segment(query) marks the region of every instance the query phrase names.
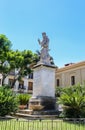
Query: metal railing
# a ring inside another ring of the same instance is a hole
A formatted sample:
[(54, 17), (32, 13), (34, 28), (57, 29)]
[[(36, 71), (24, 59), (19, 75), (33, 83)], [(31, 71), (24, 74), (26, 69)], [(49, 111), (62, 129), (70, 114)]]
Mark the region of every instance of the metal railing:
[(84, 118), (78, 119), (72, 119), (74, 118), (70, 119), (65, 119), (67, 118), (61, 119), (40, 119), (42, 118), (36, 119), (27, 119), (29, 120), (17, 118), (18, 119), (7, 119), (3, 118), (5, 119), (0, 119), (0, 130), (85, 130), (85, 120)]

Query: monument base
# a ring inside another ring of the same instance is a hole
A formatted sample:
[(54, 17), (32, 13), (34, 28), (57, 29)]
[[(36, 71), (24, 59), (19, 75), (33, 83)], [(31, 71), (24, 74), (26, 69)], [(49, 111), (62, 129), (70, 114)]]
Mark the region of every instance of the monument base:
[(51, 111), (49, 110), (53, 111), (56, 110), (56, 99), (52, 97), (42, 96), (38, 96), (40, 97), (32, 97), (29, 102), (29, 109), (35, 111)]
[(33, 111), (29, 110), (31, 111), (30, 114), (31, 115), (36, 115), (37, 117), (41, 115), (42, 118), (43, 116), (42, 115), (46, 116), (47, 115), (57, 115), (58, 116), (59, 115), (58, 112), (59, 114), (58, 110), (46, 110), (36, 111), (38, 110), (35, 111), (31, 110)]

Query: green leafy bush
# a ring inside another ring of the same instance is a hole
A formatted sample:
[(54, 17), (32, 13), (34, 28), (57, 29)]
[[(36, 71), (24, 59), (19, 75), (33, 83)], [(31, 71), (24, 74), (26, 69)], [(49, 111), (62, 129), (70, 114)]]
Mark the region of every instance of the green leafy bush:
[(12, 112), (16, 112), (16, 111), (18, 107), (18, 102), (16, 97), (13, 93), (8, 87), (4, 86), (0, 87), (0, 116), (4, 116), (11, 113)]
[(63, 116), (72, 118), (76, 118), (85, 117), (85, 85), (82, 85), (82, 87), (79, 83), (79, 85), (77, 85), (69, 87), (62, 89), (63, 91), (61, 93), (60, 97), (58, 98), (58, 102), (59, 104), (63, 104), (63, 114), (62, 112)]

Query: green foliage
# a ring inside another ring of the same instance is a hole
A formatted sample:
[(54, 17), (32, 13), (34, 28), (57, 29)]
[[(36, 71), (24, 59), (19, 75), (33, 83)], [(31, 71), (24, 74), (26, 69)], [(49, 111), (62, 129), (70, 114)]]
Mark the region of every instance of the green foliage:
[(3, 65), (6, 60), (7, 62), (7, 57), (8, 53), (11, 49), (11, 44), (12, 46), (11, 42), (5, 35), (1, 34), (0, 35), (0, 72), (1, 74), (4, 70), (5, 73), (5, 70), (7, 74), (9, 67), (10, 66), (5, 66)]
[(11, 49), (11, 45), (12, 45), (10, 40), (9, 42), (9, 40), (5, 35), (1, 34), (0, 35), (0, 59), (1, 63), (5, 63), (3, 62), (7, 60), (7, 54), (10, 49)]
[(18, 97), (19, 103), (20, 105), (24, 105), (28, 104), (29, 100), (31, 97), (29, 94), (20, 94), (16, 97)]
[(56, 87), (55, 91), (55, 95), (56, 97), (60, 97), (61, 94), (64, 88), (60, 87)]
[[(11, 45), (11, 41), (5, 36), (6, 35), (0, 34), (0, 53), (2, 53), (3, 52), (3, 53), (9, 51), (11, 47), (12, 43)], [(4, 52), (3, 51), (4, 50)]]
[[(4, 81), (6, 77), (10, 74), (11, 71), (15, 70), (15, 67), (18, 71), (16, 72), (19, 72), (15, 75), (14, 80), (14, 82), (12, 87), (13, 87), (16, 81), (17, 80), (22, 79), (20, 78), (26, 76), (33, 71), (31, 69), (30, 67), (30, 64), (36, 63), (38, 61), (38, 57), (37, 55), (32, 53), (33, 52), (29, 50), (19, 51), (20, 50), (13, 51), (11, 48), (12, 44), (11, 42), (5, 35), (1, 34), (0, 35), (0, 72), (3, 76), (2, 84), (4, 85)], [(4, 65), (5, 62), (8, 62), (8, 66), (7, 64)]]
[(62, 88), (61, 94), (59, 98), (58, 97), (58, 102), (59, 104), (63, 104), (63, 115), (66, 117), (70, 117), (74, 118), (85, 117), (85, 85), (82, 85), (82, 86), (79, 84), (77, 85), (65, 88)]
[(4, 86), (0, 87), (0, 116), (4, 116), (11, 113), (12, 112), (16, 112), (16, 111), (18, 107), (18, 102), (16, 97), (13, 93), (9, 88), (8, 86)]

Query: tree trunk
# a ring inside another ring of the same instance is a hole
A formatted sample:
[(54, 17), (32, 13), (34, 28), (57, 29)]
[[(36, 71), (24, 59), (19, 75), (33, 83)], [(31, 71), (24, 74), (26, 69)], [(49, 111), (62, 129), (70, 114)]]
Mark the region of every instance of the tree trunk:
[(4, 86), (4, 81), (7, 76), (5, 75), (3, 75), (2, 82), (2, 86)]

